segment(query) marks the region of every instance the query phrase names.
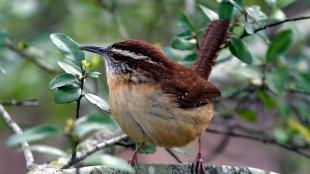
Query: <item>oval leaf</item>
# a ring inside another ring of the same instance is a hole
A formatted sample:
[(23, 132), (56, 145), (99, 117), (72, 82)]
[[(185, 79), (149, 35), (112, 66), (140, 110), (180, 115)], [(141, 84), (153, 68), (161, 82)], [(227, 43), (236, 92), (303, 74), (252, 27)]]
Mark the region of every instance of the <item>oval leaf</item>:
[(51, 125), (41, 125), (24, 131), (22, 134), (15, 134), (9, 137), (6, 143), (9, 146), (15, 146), (22, 143), (27, 142), (31, 142), (40, 140), (57, 135), (59, 132), (59, 130), (55, 127)]
[(193, 34), (191, 33), (194, 32), (194, 27), (187, 16), (184, 14), (182, 14), (179, 19), (178, 24), (181, 29), (182, 29), (183, 33), (185, 33), (189, 35)]
[(57, 157), (66, 157), (69, 155), (65, 153), (65, 152), (60, 149), (50, 146), (46, 145), (31, 145), (30, 148), (31, 151), (34, 151)]
[(81, 93), (81, 89), (74, 85), (71, 84), (67, 85), (60, 87), (56, 89), (54, 95), (54, 99), (55, 103), (60, 104), (65, 103), (69, 103), (78, 99)]
[(53, 78), (49, 84), (49, 88), (52, 89), (53, 89), (64, 86), (78, 80), (74, 75), (67, 73), (64, 73), (57, 75), (54, 79)]
[(241, 39), (237, 38), (232, 38), (229, 44), (229, 48), (232, 54), (242, 61), (248, 64), (251, 64), (252, 62), (252, 56), (250, 52), (246, 46)]
[(196, 42), (195, 39), (186, 39), (183, 37), (175, 37), (172, 41), (171, 46), (172, 48), (180, 50), (189, 50), (195, 47), (196, 46)]
[(232, 16), (233, 10), (233, 6), (230, 2), (226, 1), (222, 1), (219, 6), (219, 18), (222, 20), (230, 20)]
[(54, 33), (50, 35), (50, 37), (52, 41), (64, 55), (66, 57), (74, 61), (79, 64), (83, 59), (84, 61), (84, 52), (79, 49), (79, 45), (69, 37), (62, 33)]
[(208, 19), (210, 21), (218, 20), (219, 18), (218, 14), (210, 9), (202, 5), (199, 5), (199, 7), (202, 11), (203, 13)]
[(249, 109), (244, 109), (239, 111), (238, 110), (238, 115), (243, 119), (246, 121), (253, 123), (255, 123), (257, 120), (257, 116), (255, 112)]
[(289, 77), (289, 73), (288, 69), (287, 69), (283, 67), (279, 67), (274, 69), (270, 72), (266, 73), (266, 83), (270, 90), (277, 94), (279, 94), (283, 93), (286, 87), (288, 78)]
[(97, 96), (93, 94), (87, 93), (89, 94), (85, 94), (86, 99), (91, 103), (96, 105), (100, 108), (105, 111), (109, 111), (110, 108), (107, 102), (98, 96)]
[(77, 76), (81, 77), (82, 75), (81, 69), (76, 66), (76, 65), (65, 62), (59, 61), (57, 62), (60, 67), (67, 73)]
[(285, 30), (277, 34), (273, 40), (272, 41), (268, 49), (266, 57), (268, 63), (276, 59), (277, 57), (278, 56), (284, 54), (292, 44), (293, 38), (293, 34), (292, 30), (288, 29), (289, 30)]
[(127, 172), (134, 173), (134, 169), (125, 161), (119, 158), (109, 155), (102, 155), (96, 154), (86, 158), (83, 162), (83, 164), (90, 166), (103, 165), (104, 165), (109, 168), (112, 168)]
[(91, 72), (88, 74), (87, 75), (94, 78), (98, 78), (101, 74), (100, 72)]
[(118, 127), (117, 125), (109, 114), (103, 113), (95, 113), (87, 116), (82, 117), (76, 121), (74, 127), (74, 131), (79, 137), (83, 137), (88, 134), (94, 131), (101, 130), (107, 130), (114, 131), (118, 129)]

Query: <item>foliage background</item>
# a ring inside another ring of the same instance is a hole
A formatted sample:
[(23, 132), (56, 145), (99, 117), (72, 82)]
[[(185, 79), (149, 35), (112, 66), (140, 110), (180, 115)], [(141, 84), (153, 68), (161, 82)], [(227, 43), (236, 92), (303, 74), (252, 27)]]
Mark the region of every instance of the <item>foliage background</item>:
[[(145, 1), (133, 0), (123, 1), (71, 0), (64, 1), (54, 0), (0, 0), (0, 29), (6, 29), (18, 47), (32, 54), (46, 65), (57, 68), (56, 63), (62, 56), (49, 39), (50, 33), (59, 32), (65, 33), (80, 43), (87, 44), (108, 45), (116, 41), (127, 38), (141, 39), (152, 43), (163, 48), (169, 47), (172, 39), (181, 31), (177, 26), (180, 15), (185, 11), (198, 28), (206, 23), (201, 20), (202, 14), (197, 12), (198, 4), (202, 4), (216, 11), (217, 7), (216, 1), (195, 1), (194, 6), (189, 1), (173, 0), (149, 0)], [(229, 93), (260, 82), (257, 77), (257, 69), (261, 68), (261, 60), (265, 59), (267, 47), (264, 41), (257, 36), (249, 37), (245, 40), (253, 55), (253, 65), (247, 66), (235, 58), (216, 67), (212, 75), (212, 81), (221, 88), (228, 101), (218, 106), (218, 116), (225, 116), (237, 108), (231, 104), (236, 103), (242, 105), (232, 118), (244, 124), (266, 131), (282, 143), (291, 142), (309, 149), (310, 129), (310, 118), (309, 113), (310, 53), (309, 46), (310, 40), (309, 21), (302, 21), (285, 25), (284, 28), (290, 28), (294, 31), (293, 44), (287, 53), (276, 61), (265, 65), (270, 73), (279, 67), (286, 67), (289, 75), (283, 77), (282, 73), (271, 73), (267, 79), (266, 93), (250, 92), (229, 100)], [(7, 107), (9, 111), (23, 128), (28, 128), (45, 123), (54, 124), (61, 129), (65, 127), (66, 119), (74, 116), (74, 104), (60, 105), (53, 103), (53, 91), (48, 89), (48, 84), (54, 75), (47, 73), (4, 46), (0, 46), (0, 101), (11, 100), (37, 99), (41, 107)], [(249, 165), (260, 168), (272, 170), (283, 173), (305, 173), (309, 170), (309, 159), (273, 147), (269, 148), (255, 142), (245, 142), (238, 139), (231, 140), (227, 151), (221, 152), (214, 162), (220, 164)], [(4, 142), (11, 133), (5, 124), (0, 121), (1, 133), (0, 155), (0, 173), (18, 173), (24, 170), (21, 155), (12, 149), (5, 147)], [(277, 0), (279, 4), (288, 3), (281, 7), (287, 16), (301, 16), (309, 13), (310, 5), (308, 0)], [(272, 3), (277, 1), (267, 0), (246, 0), (246, 6), (259, 5), (269, 18), (282, 19), (282, 15)], [(104, 76), (99, 82), (90, 82), (90, 87), (97, 90), (97, 94), (107, 99), (107, 92)], [(206, 135), (206, 149), (207, 155), (211, 151), (208, 147), (217, 147), (221, 136)], [(104, 68), (100, 59), (93, 55), (87, 55), (92, 67), (104, 73)], [(68, 142), (62, 137), (43, 142), (64, 149), (68, 148)], [(189, 52), (173, 51), (180, 63), (188, 64), (192, 61), (183, 60)], [(273, 38), (282, 27), (278, 27), (267, 31), (268, 37)], [(97, 108), (83, 104), (82, 113), (89, 113)], [(16, 168), (13, 172), (9, 165), (12, 161), (19, 163), (20, 169)], [(155, 161), (165, 157), (161, 150), (151, 160)], [(298, 89), (306, 92), (298, 95), (291, 93), (290, 89)], [(244, 151), (241, 147), (247, 148), (246, 158), (240, 156)], [(272, 162), (272, 165), (263, 165), (266, 159)], [(46, 161), (46, 156), (38, 156), (42, 161)], [(184, 160), (190, 161), (191, 158), (183, 155)], [(223, 51), (220, 55), (224, 57), (228, 54)], [(122, 156), (126, 158), (126, 152), (121, 152)], [(249, 159), (256, 159), (252, 163), (248, 163)], [(285, 84), (285, 89), (281, 89), (281, 84)], [(144, 157), (145, 161), (149, 161), (148, 157)], [(264, 154), (259, 155), (255, 151)], [(218, 126), (215, 122), (213, 126)]]

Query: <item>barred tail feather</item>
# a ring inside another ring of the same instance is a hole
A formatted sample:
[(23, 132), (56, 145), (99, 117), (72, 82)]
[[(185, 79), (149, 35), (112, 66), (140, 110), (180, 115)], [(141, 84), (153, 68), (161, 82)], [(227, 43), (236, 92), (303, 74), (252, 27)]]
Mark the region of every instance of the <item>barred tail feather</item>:
[(221, 47), (225, 42), (227, 38), (227, 31), (229, 27), (230, 23), (230, 21), (226, 20), (217, 20), (210, 23), (205, 32), (204, 38), (202, 43), (202, 47), (194, 64), (193, 65), (192, 69), (198, 73), (201, 76), (207, 80), (209, 76), (212, 69), (212, 67), (217, 56), (217, 54), (221, 48)]

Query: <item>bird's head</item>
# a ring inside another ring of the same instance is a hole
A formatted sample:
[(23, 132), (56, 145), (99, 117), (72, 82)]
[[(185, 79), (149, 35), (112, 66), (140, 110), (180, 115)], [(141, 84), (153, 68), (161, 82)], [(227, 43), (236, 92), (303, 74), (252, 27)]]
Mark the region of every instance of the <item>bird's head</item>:
[(126, 75), (131, 79), (127, 79), (131, 82), (137, 83), (150, 82), (155, 82), (170, 75), (176, 67), (180, 66), (170, 60), (157, 48), (146, 42), (138, 40), (126, 40), (124, 41), (118, 42), (107, 47), (87, 46), (81, 46), (80, 49), (102, 55), (104, 59), (106, 64), (106, 68), (108, 77), (116, 77), (119, 75)]

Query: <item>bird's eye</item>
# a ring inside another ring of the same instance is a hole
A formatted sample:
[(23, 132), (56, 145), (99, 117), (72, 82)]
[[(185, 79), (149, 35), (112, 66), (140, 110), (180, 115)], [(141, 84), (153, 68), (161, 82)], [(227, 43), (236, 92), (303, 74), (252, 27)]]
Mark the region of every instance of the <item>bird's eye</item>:
[(124, 60), (124, 56), (121, 55), (116, 53), (113, 53), (111, 57), (112, 57), (115, 62), (125, 61)]

